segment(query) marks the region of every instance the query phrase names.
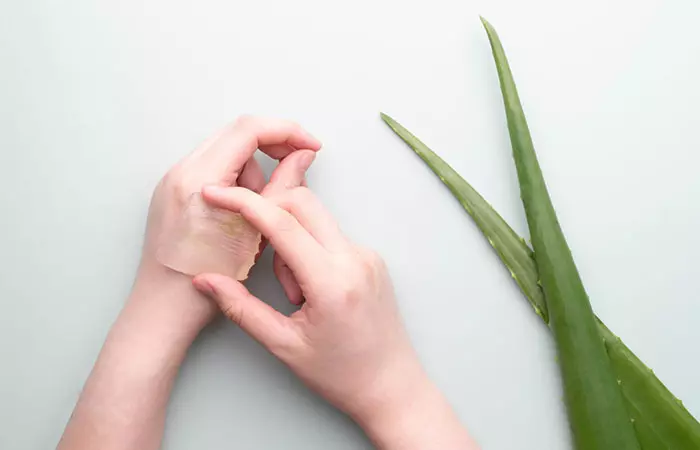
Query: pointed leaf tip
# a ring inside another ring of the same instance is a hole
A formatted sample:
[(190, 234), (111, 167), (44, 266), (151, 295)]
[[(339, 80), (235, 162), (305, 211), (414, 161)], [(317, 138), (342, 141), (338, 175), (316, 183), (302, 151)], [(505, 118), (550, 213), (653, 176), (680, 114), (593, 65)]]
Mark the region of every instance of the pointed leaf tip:
[(485, 17), (480, 15), (479, 17), (482, 24), (487, 30), (488, 31), (493, 29), (492, 25), (490, 23)]

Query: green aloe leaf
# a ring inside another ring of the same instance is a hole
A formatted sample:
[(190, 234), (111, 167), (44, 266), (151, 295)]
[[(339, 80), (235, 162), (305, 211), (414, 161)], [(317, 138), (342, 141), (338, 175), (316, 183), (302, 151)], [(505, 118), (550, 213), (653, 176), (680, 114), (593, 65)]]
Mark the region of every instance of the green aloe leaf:
[[(623, 395), (629, 418), (633, 422), (637, 436), (644, 450), (681, 449), (700, 448), (700, 425), (654, 374), (630, 349), (598, 319), (598, 326)], [(539, 278), (532, 252), (525, 242), (486, 201), (472, 186), (414, 135), (386, 114), (380, 114), (383, 120), (435, 173), (451, 191), (472, 218), (510, 272), (536, 313), (547, 323), (548, 314), (543, 294), (537, 283)]]
[(536, 261), (550, 317), (550, 326), (554, 336), (564, 388), (564, 394), (575, 445), (579, 449), (623, 450), (640, 448), (632, 423), (629, 419), (619, 387), (598, 328), (592, 308), (553, 207), (537, 158), (510, 68), (496, 31), (486, 20), (482, 19), (490, 41), (499, 77), (523, 204), (525, 209)]
[(536, 312), (547, 324), (549, 320), (543, 293), (538, 283), (538, 274), (531, 250), (515, 232), (481, 196), (462, 177), (411, 133), (387, 115), (381, 113), (382, 118), (424, 161), (439, 177), (466, 210), (509, 270), (514, 279), (531, 303)]

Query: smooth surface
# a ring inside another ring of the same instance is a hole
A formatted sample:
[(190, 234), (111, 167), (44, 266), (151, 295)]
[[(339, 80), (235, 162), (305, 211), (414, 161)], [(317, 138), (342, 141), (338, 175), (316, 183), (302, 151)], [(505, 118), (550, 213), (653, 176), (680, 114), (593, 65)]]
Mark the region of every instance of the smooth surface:
[[(552, 198), (596, 312), (648, 364), (697, 417), (700, 413), (700, 363), (694, 357), (700, 337), (696, 253), (700, 252), (700, 191), (697, 105), (700, 101), (700, 5), (692, 1), (591, 1), (573, 6), (543, 1), (435, 2), (361, 1), (344, 4), (309, 0), (241, 2), (30, 1), (0, 5), (0, 262), (0, 449), (52, 448), (59, 437), (106, 334), (130, 288), (136, 266), (150, 192), (166, 169), (219, 127), (243, 112), (297, 119), (326, 144), (310, 174), (310, 183), (354, 240), (381, 251), (391, 269), (407, 325), (426, 367), (485, 449), (567, 449), (570, 445), (552, 343), (542, 324), (460, 206), (425, 166), (377, 117), (380, 110), (390, 113), (463, 174), (521, 234), (526, 232), (495, 70), (478, 14), (483, 14), (496, 26), (507, 51)], [(166, 450), (201, 448), (370, 448), (359, 429), (308, 391), (279, 363), (232, 325), (219, 321), (198, 339), (182, 372), (171, 403), (164, 446)], [(271, 272), (269, 254), (255, 268), (249, 287), (276, 306), (290, 311)]]

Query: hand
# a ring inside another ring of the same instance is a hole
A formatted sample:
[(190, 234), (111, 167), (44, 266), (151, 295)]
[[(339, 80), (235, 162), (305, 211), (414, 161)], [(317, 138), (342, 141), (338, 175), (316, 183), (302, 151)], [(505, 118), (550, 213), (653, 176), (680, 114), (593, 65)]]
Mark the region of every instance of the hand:
[(353, 245), (341, 233), (334, 221), (307, 188), (302, 186), (265, 198), (247, 190), (239, 189), (224, 190), (206, 186), (203, 197), (214, 206), (239, 212), (266, 236), (277, 253), (286, 261), (307, 300), (301, 309), (288, 318), (251, 296), (243, 285), (227, 277), (210, 274), (195, 277), (195, 286), (217, 299), (229, 318), (238, 324), (294, 370), (301, 378), (339, 408), (352, 414), (360, 414), (385, 393), (396, 374), (409, 375), (422, 372), (399, 317), (390, 280), (383, 262), (376, 254)]
[(200, 295), (191, 286), (190, 277), (171, 270), (161, 265), (156, 259), (156, 252), (162, 237), (168, 235), (169, 228), (176, 224), (191, 195), (200, 191), (204, 184), (213, 184), (224, 186), (240, 186), (255, 192), (261, 192), (265, 185), (265, 178), (260, 167), (253, 156), (258, 148), (273, 158), (282, 160), (297, 149), (320, 150), (321, 143), (296, 124), (287, 121), (242, 117), (202, 143), (197, 149), (174, 166), (163, 178), (155, 190), (150, 206), (142, 258), (135, 284), (133, 298), (149, 298), (148, 302), (154, 302), (154, 292), (161, 293), (174, 320), (181, 318), (187, 321), (187, 328), (200, 329), (213, 318), (216, 311), (211, 302), (203, 301)]
[(309, 386), (355, 419), (381, 448), (475, 448), (446, 401), (429, 381), (420, 364), (401, 321), (386, 266), (376, 253), (354, 245), (341, 232), (333, 219), (308, 188), (299, 186), (261, 196), (247, 189), (207, 186), (202, 192), (204, 199), (212, 205), (240, 213), (265, 236), (290, 269), (290, 273), (306, 300), (300, 309), (288, 318), (255, 297), (239, 282), (218, 274), (201, 274), (192, 281), (196, 287), (214, 299), (229, 318), (284, 362)]
[[(283, 192), (285, 183), (302, 184), (305, 171), (321, 144), (298, 126), (289, 122), (248, 118), (242, 118), (205, 142), (202, 146), (175, 166), (162, 180), (155, 191), (150, 210), (142, 260), (130, 298), (110, 332), (59, 445), (60, 450), (92, 449), (147, 450), (160, 448), (167, 402), (178, 370), (192, 341), (200, 330), (215, 315), (216, 307), (192, 287), (190, 277), (164, 267), (156, 259), (158, 241), (179, 218), (191, 194), (201, 190), (202, 185), (212, 183), (222, 186), (244, 186), (248, 192), (260, 191), (266, 183), (262, 172), (252, 156), (258, 147), (273, 158), (284, 159), (276, 169), (267, 188), (268, 192)], [(306, 147), (312, 150), (295, 150)]]

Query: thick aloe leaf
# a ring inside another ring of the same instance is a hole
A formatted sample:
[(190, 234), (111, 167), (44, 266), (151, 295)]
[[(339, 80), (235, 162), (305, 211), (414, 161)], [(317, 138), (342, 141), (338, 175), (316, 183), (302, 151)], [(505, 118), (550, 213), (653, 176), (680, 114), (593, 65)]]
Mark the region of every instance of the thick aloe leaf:
[[(644, 450), (681, 449), (700, 448), (700, 425), (663, 384), (620, 339), (613, 334), (602, 322), (598, 320), (599, 331), (603, 339), (616, 376), (622, 391), (629, 417), (633, 422), (637, 436)], [(473, 219), (518, 283), (526, 298), (543, 320), (547, 322), (547, 309), (543, 294), (537, 283), (539, 277), (531, 250), (524, 241), (486, 201), (472, 186), (414, 135), (389, 116), (381, 114), (382, 118), (389, 126), (435, 173), (451, 191)]]
[(604, 340), (609, 357), (621, 388), (629, 415), (633, 422), (638, 439), (644, 450), (679, 449), (700, 449), (700, 425), (681, 403), (640, 359), (615, 335), (599, 320), (599, 330)]
[(550, 317), (550, 325), (555, 339), (564, 388), (564, 393), (575, 444), (578, 449), (616, 450), (639, 449), (639, 444), (626, 411), (622, 396), (598, 329), (593, 311), (558, 220), (544, 181), (512, 75), (497, 33), (487, 21), (482, 20), (489, 37), (501, 85), (513, 153), (536, 261)]

